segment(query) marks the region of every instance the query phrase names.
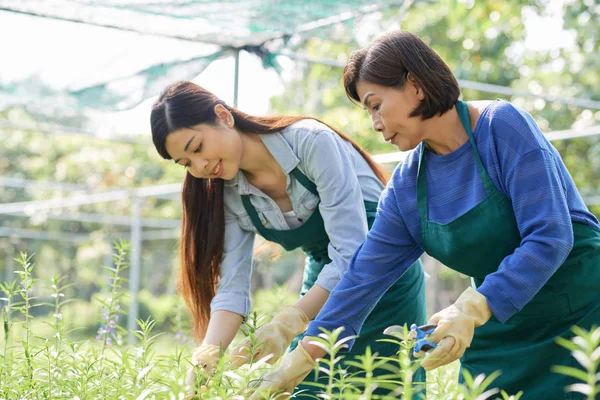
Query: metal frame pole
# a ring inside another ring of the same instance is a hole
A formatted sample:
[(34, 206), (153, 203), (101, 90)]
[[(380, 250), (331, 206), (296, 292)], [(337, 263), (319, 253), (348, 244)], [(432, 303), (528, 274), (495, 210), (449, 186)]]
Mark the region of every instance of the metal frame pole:
[(135, 337), (132, 332), (136, 330), (137, 325), (136, 321), (138, 317), (138, 294), (140, 286), (140, 271), (141, 249), (141, 208), (142, 198), (137, 196), (133, 197), (132, 211), (131, 234), (131, 244), (130, 267), (129, 276), (130, 308), (128, 315), (128, 319), (127, 323), (128, 333), (127, 339), (129, 344), (133, 344)]
[(240, 51), (238, 48), (235, 53), (234, 60), (235, 60), (234, 69), (234, 88), (233, 103), (234, 107), (238, 108), (239, 81), (239, 73), (240, 67), (239, 69), (240, 57)]

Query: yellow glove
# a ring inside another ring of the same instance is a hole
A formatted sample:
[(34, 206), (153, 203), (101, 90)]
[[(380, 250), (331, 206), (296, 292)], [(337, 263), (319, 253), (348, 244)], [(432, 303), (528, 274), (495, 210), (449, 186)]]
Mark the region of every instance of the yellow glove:
[[(427, 324), (437, 325), (437, 329), (428, 336), (428, 340), (438, 344), (436, 348), (428, 354), (422, 363), (422, 367), (426, 370), (431, 370), (449, 363), (461, 357), (470, 345), (474, 335), (474, 329), (484, 324), (491, 318), (492, 314), (485, 297), (470, 286), (461, 295), (454, 304), (435, 314), (431, 317)], [(423, 355), (422, 351), (417, 356)]]
[[(207, 345), (203, 344), (195, 348), (192, 355), (192, 364), (206, 371), (207, 374), (212, 375), (218, 366), (220, 355), (220, 346), (214, 345)], [(194, 388), (196, 380), (197, 374), (195, 367), (190, 367), (188, 370), (186, 380), (186, 384)]]
[(295, 336), (305, 331), (308, 325), (309, 320), (305, 313), (299, 308), (295, 306), (284, 306), (279, 313), (274, 317), (272, 321), (259, 328), (255, 333), (257, 341), (257, 345), (253, 350), (255, 354), (251, 354), (251, 342), (250, 338), (246, 338), (231, 352), (230, 361), (233, 367), (236, 368), (248, 362), (258, 360), (268, 355), (273, 355), (267, 362), (273, 364), (283, 355)]
[(283, 395), (274, 397), (276, 399), (280, 399), (287, 398), (295, 388), (315, 367), (316, 363), (306, 351), (300, 341), (296, 349), (284, 356), (279, 366), (267, 374), (260, 385), (250, 398), (250, 400), (256, 400), (273, 397), (269, 397), (270, 393), (284, 391)]

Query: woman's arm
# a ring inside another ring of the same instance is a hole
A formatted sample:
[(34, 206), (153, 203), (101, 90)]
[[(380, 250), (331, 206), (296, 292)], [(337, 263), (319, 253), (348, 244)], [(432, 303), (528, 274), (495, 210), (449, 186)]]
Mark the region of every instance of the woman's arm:
[(323, 306), (327, 300), (330, 294), (330, 292), (318, 285), (314, 285), (296, 304), (297, 308), (298, 307), (305, 313), (309, 320), (311, 320), (316, 317), (316, 316)]
[(528, 114), (519, 112), (511, 103), (503, 103), (495, 112), (491, 122), (491, 133), (498, 144), (497, 150), (501, 171), (500, 180), (504, 190), (511, 201), (521, 238), (520, 246), (502, 261), (497, 271), (487, 276), (478, 291), (486, 297), (495, 317), (503, 322), (520, 310), (532, 299), (562, 264), (572, 249), (573, 241), (573, 228), (565, 191), (566, 185), (573, 184), (570, 177), (561, 175), (559, 166), (562, 161), (533, 120)]
[[(250, 309), (249, 293), (253, 245), (255, 235), (251, 232), (243, 231), (235, 218), (226, 214), (225, 223), (224, 256), (221, 264), (220, 275), (217, 292), (210, 305), (211, 309), (211, 317), (202, 343), (193, 350), (192, 362), (211, 373), (215, 370), (221, 355), (228, 347), (239, 329), (244, 316), (248, 314)], [(193, 367), (188, 373), (188, 382), (194, 383), (195, 379), (195, 374)]]
[(313, 132), (306, 132), (298, 146), (298, 155), (301, 161), (300, 166), (305, 172), (308, 178), (315, 183), (320, 199), (319, 210), (324, 222), (324, 226), (330, 242), (328, 246), (328, 254), (331, 262), (324, 266), (317, 279), (315, 284), (330, 292), (339, 282), (342, 276), (347, 269), (354, 252), (365, 239), (368, 231), (368, 227), (363, 195), (353, 160), (347, 148), (348, 144), (335, 132), (328, 130)]
[[(348, 269), (340, 282), (331, 293), (329, 298), (318, 315), (309, 325), (305, 336), (319, 336), (322, 327), (330, 331), (343, 326), (344, 330), (340, 335), (340, 339), (350, 336), (357, 335), (367, 317), (382, 296), (422, 254), (423, 250), (418, 246), (409, 232), (400, 213), (394, 187), (396, 173), (382, 194), (375, 222), (365, 241), (354, 254)], [(311, 338), (306, 338), (303, 342), (307, 351), (312, 355), (313, 350), (309, 344)], [(351, 349), (354, 340), (350, 340), (348, 344)]]
[(255, 233), (241, 229), (236, 218), (226, 215), (225, 225), (224, 253), (220, 271), (220, 278), (218, 283), (217, 292), (211, 303), (211, 319), (213, 314), (218, 311), (226, 311), (237, 314), (243, 317), (247, 316), (250, 312), (250, 284), (252, 269), (253, 250), (255, 237)]
[(239, 329), (243, 320), (242, 316), (233, 312), (223, 310), (219, 310), (212, 313), (206, 334), (202, 344), (205, 345), (214, 345), (219, 346), (224, 350), (228, 347)]
[(226, 214), (225, 221), (224, 253), (220, 271), (220, 277), (215, 297), (211, 301), (211, 315), (208, 327), (203, 343), (209, 345), (220, 345), (224, 351), (234, 338), (244, 318), (250, 311), (250, 287), (251, 271), (255, 234), (241, 229), (236, 218)]

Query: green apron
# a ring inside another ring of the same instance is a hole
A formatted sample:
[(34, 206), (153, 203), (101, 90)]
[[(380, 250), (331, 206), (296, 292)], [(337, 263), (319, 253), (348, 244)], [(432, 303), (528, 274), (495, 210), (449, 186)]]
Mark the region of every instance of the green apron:
[[(351, 351), (345, 354), (347, 361), (358, 355), (364, 355), (367, 345), (381, 356), (392, 356), (398, 352), (398, 345), (376, 341), (387, 337), (382, 333), (389, 325), (422, 324), (426, 323), (425, 276), (421, 262), (417, 261), (384, 295), (367, 318)], [(248, 196), (242, 196), (243, 204), (258, 232), (267, 240), (280, 244), (288, 251), (300, 247), (307, 255), (307, 264), (304, 273), (302, 296), (315, 284), (317, 277), (324, 266), (331, 262), (328, 252), (329, 239), (318, 206), (304, 224), (294, 229), (280, 231), (265, 228)], [(318, 194), (315, 184), (296, 168), (291, 173), (305, 188), (317, 196)], [(302, 397), (311, 395), (313, 399), (320, 390), (311, 385), (300, 384), (296, 390), (297, 396)], [(369, 229), (375, 218), (377, 203), (365, 201)], [(425, 372), (420, 369), (414, 376), (413, 382), (425, 382)], [(300, 334), (294, 340), (289, 349), (295, 348), (304, 335)], [(389, 370), (375, 370), (374, 376), (389, 375)], [(316, 381), (315, 374), (311, 373), (303, 383)], [(320, 372), (319, 381), (327, 382), (326, 376)], [(376, 394), (389, 392), (378, 389)]]
[[(493, 317), (484, 325), (476, 329), (472, 343), (461, 359), (461, 369), (466, 369), (474, 376), (483, 373), (488, 375), (497, 370), (503, 373), (491, 386), (502, 389), (511, 395), (524, 390), (523, 400), (584, 399), (583, 395), (575, 393), (565, 393), (564, 388), (576, 381), (571, 378), (551, 372), (551, 367), (557, 364), (581, 368), (570, 353), (556, 343), (556, 337), (561, 336), (568, 339), (572, 337), (571, 326), (576, 325), (587, 330), (600, 323), (600, 231), (583, 224), (573, 223), (574, 237), (574, 246), (567, 259), (530, 302), (520, 311), (503, 324)], [(421, 223), (423, 247), (428, 254), (455, 270), (471, 277), (475, 288), (481, 285), (486, 276), (496, 271), (504, 258), (514, 252), (520, 245), (521, 237), (510, 200), (497, 190), (483, 167), (471, 130), (467, 104), (460, 101), (455, 105), (474, 152), (478, 170), (487, 195), (485, 199), (468, 212), (447, 224), (440, 224), (429, 221), (428, 216), (424, 147), (423, 143), (421, 151), (417, 187), (417, 200)]]

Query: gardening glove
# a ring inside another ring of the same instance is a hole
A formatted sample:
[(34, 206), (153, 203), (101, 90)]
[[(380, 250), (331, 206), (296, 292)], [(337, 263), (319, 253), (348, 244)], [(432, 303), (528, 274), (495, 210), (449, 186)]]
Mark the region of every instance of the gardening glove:
[(295, 306), (284, 306), (278, 314), (268, 323), (257, 329), (255, 333), (257, 345), (252, 349), (251, 340), (247, 336), (232, 352), (229, 360), (234, 368), (236, 368), (248, 362), (258, 360), (269, 355), (272, 357), (266, 361), (272, 365), (283, 355), (295, 336), (305, 331), (309, 323), (309, 319), (301, 309)]
[[(195, 348), (192, 355), (192, 364), (206, 371), (207, 374), (212, 375), (216, 369), (219, 362), (220, 354), (220, 346), (203, 344)], [(197, 374), (195, 367), (191, 366), (188, 370), (186, 379), (186, 383), (194, 388)]]
[(273, 398), (266, 394), (284, 391), (282, 395), (274, 397), (276, 399), (288, 398), (298, 384), (314, 369), (316, 362), (306, 351), (300, 341), (296, 349), (284, 356), (279, 366), (267, 374), (249, 400), (257, 400), (267, 398)]
[[(427, 325), (437, 325), (437, 328), (426, 338), (438, 346), (426, 356), (421, 365), (426, 370), (431, 370), (449, 363), (460, 358), (470, 345), (474, 335), (474, 329), (484, 324), (491, 318), (492, 314), (485, 297), (470, 286), (459, 297), (454, 304), (435, 314), (428, 321)], [(421, 357), (423, 351), (415, 355)]]

